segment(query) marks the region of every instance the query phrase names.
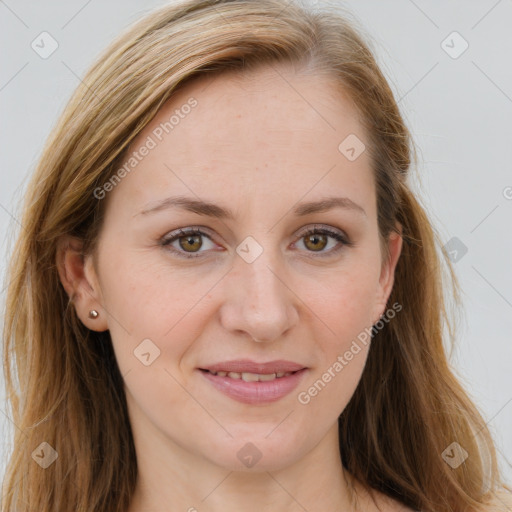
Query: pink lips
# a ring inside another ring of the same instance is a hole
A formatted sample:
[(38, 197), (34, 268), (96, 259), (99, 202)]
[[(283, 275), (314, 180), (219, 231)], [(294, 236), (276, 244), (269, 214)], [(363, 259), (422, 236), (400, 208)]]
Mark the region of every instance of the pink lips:
[[(248, 404), (262, 404), (274, 402), (282, 398), (295, 389), (307, 370), (303, 365), (288, 361), (280, 360), (263, 363), (258, 363), (248, 360), (234, 360), (215, 364), (201, 369), (201, 374), (217, 389), (226, 395), (240, 402)], [(227, 376), (215, 375), (209, 372), (226, 372), (262, 374), (283, 373), (294, 372), (290, 375), (279, 377), (269, 381), (247, 382), (241, 379), (232, 378)]]

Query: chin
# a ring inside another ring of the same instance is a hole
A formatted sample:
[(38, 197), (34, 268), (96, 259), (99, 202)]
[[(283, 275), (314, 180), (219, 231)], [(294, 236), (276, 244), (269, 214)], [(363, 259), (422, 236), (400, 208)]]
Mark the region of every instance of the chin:
[(297, 448), (297, 443), (292, 442), (289, 437), (286, 443), (283, 443), (282, 439), (276, 436), (276, 439), (264, 438), (271, 430), (266, 430), (265, 435), (251, 436), (237, 436), (226, 443), (223, 450), (219, 445), (214, 453), (209, 453), (207, 457), (212, 463), (225, 469), (231, 471), (254, 473), (280, 470), (291, 465), (299, 459), (299, 454)]

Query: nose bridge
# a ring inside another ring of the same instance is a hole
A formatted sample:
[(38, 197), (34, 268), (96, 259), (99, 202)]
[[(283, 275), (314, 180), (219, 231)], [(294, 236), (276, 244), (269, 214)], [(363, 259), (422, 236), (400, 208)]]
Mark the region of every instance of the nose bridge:
[(250, 264), (244, 263), (240, 263), (241, 268), (240, 275), (242, 285), (247, 290), (249, 302), (253, 308), (263, 309), (281, 305), (287, 300), (283, 282), (283, 278), (279, 274), (279, 270), (282, 266), (276, 263), (277, 258), (264, 257), (262, 254), (257, 260)]
[(271, 247), (271, 237), (266, 237), (266, 244), (259, 243), (251, 237), (247, 237), (237, 248), (237, 256), (232, 271), (230, 293), (225, 306), (229, 308), (229, 312), (225, 318), (227, 328), (245, 332), (255, 339), (262, 341), (271, 341), (280, 337), (289, 329), (294, 322), (296, 317), (294, 313), (293, 294), (286, 285), (285, 273), (280, 249), (276, 247)]

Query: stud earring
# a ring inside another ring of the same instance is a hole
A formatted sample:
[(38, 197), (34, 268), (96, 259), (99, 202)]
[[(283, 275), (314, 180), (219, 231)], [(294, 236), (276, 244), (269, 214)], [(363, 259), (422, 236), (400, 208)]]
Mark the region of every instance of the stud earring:
[(89, 313), (89, 318), (94, 319), (96, 319), (99, 315), (99, 313), (95, 310), (90, 310)]

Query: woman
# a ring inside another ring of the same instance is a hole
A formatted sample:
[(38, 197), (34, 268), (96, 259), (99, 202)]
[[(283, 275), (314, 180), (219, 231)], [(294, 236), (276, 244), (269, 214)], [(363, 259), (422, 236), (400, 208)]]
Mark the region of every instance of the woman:
[(55, 128), (28, 189), (20, 235), (12, 258), (6, 310), (4, 367), (17, 430), (5, 480), (2, 511), (86, 511), (235, 510), (482, 511), (507, 510), (493, 444), (484, 421), (450, 370), (443, 347), (443, 278), (433, 227), (408, 186), (411, 140), (392, 93), (364, 40), (338, 11), (315, 12), (277, 0), (191, 1), (167, 5), (136, 23), (107, 49), (83, 80)]

